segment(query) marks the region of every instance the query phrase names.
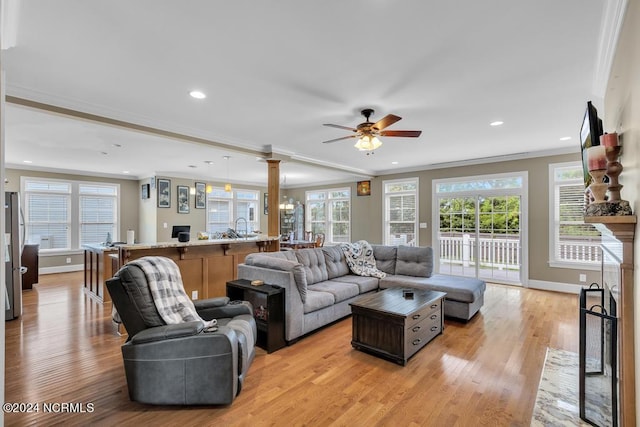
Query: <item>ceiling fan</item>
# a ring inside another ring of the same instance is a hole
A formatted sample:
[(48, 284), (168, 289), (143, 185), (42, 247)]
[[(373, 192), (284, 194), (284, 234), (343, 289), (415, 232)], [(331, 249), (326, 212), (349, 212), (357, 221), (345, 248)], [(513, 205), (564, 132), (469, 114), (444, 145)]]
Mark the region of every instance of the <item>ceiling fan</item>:
[(359, 138), (354, 147), (361, 151), (367, 151), (371, 153), (383, 143), (377, 138), (378, 136), (391, 137), (411, 137), (413, 138), (421, 136), (421, 131), (395, 130), (383, 130), (400, 120), (401, 117), (391, 114), (389, 114), (378, 121), (374, 123), (369, 120), (370, 116), (374, 114), (374, 109), (362, 109), (361, 114), (365, 117), (366, 121), (360, 124), (355, 128), (333, 124), (325, 124), (323, 125), (351, 131), (355, 134), (322, 142), (324, 143), (331, 143), (342, 140), (353, 138)]

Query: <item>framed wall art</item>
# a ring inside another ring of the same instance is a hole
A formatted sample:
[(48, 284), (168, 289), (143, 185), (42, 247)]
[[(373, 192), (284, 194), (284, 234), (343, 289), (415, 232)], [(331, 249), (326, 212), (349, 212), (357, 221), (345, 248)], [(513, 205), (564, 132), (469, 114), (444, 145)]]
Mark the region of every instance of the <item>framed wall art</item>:
[(371, 194), (371, 184), (370, 180), (365, 180), (367, 181), (358, 181), (357, 184), (357, 196), (370, 196)]
[(189, 204), (189, 186), (183, 186), (177, 185), (177, 199), (178, 213), (185, 214), (189, 213), (190, 209)]
[(263, 211), (264, 215), (268, 215), (268, 193), (264, 193), (263, 199), (263, 203), (264, 209)]
[(171, 205), (171, 181), (168, 179), (157, 179), (157, 196), (158, 200), (157, 205), (160, 208), (169, 208)]
[(141, 187), (141, 198), (144, 199), (149, 199), (150, 197), (150, 184), (142, 184)]
[(195, 208), (198, 209), (204, 209), (206, 206), (206, 184), (201, 182), (196, 182), (195, 185)]

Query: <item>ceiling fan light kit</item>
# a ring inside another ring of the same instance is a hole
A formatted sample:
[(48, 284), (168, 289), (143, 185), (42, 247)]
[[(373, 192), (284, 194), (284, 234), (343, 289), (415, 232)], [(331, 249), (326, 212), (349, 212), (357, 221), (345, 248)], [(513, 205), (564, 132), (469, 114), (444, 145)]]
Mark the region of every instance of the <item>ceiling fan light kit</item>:
[(351, 128), (346, 126), (331, 124), (323, 124), (326, 126), (352, 131), (353, 135), (325, 141), (322, 143), (330, 143), (346, 139), (355, 138), (359, 138), (354, 147), (361, 151), (367, 151), (367, 154), (371, 154), (376, 149), (383, 145), (378, 136), (393, 137), (410, 137), (414, 138), (420, 136), (421, 131), (385, 131), (384, 129), (400, 120), (402, 118), (391, 113), (375, 123), (370, 122), (369, 117), (374, 114), (374, 109), (362, 109), (361, 114), (365, 117), (366, 121), (360, 124), (355, 128)]
[(363, 135), (357, 142), (354, 147), (361, 151), (372, 151), (380, 147), (382, 143), (377, 137), (370, 135)]

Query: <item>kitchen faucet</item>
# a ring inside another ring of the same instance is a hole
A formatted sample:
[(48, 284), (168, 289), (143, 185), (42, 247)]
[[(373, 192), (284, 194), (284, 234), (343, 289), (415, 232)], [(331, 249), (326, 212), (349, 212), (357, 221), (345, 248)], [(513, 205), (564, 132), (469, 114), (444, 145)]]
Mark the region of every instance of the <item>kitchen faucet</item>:
[(238, 231), (238, 222), (242, 220), (243, 221), (244, 221), (245, 226), (244, 231), (245, 229), (244, 238), (247, 239), (248, 237), (248, 223), (246, 219), (242, 217), (240, 217), (236, 219), (235, 224), (235, 229), (237, 233)]

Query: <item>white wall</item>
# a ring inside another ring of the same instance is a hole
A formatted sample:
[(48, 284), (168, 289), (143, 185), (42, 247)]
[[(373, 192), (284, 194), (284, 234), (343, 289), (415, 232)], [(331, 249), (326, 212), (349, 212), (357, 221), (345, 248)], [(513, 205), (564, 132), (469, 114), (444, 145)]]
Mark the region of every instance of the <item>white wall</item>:
[(140, 199), (140, 203), (138, 225), (138, 230), (135, 230), (136, 234), (135, 241), (143, 243), (153, 243), (157, 242), (157, 211), (156, 207), (157, 203), (157, 193), (155, 187), (155, 176), (139, 181), (139, 186), (146, 184), (150, 185), (149, 199)]
[[(628, 7), (618, 42), (605, 97), (604, 120), (604, 131), (609, 132), (618, 132), (623, 147), (621, 161), (624, 169), (619, 178), (624, 187), (621, 193), (622, 199), (630, 201), (634, 214), (637, 215), (640, 199), (640, 37), (640, 5), (638, 1), (632, 0), (628, 2)], [(634, 270), (635, 339), (636, 409), (640, 408), (640, 290), (640, 271), (639, 267), (640, 249), (640, 228), (637, 223), (636, 228)], [(640, 418), (640, 413), (637, 409), (637, 418)]]

